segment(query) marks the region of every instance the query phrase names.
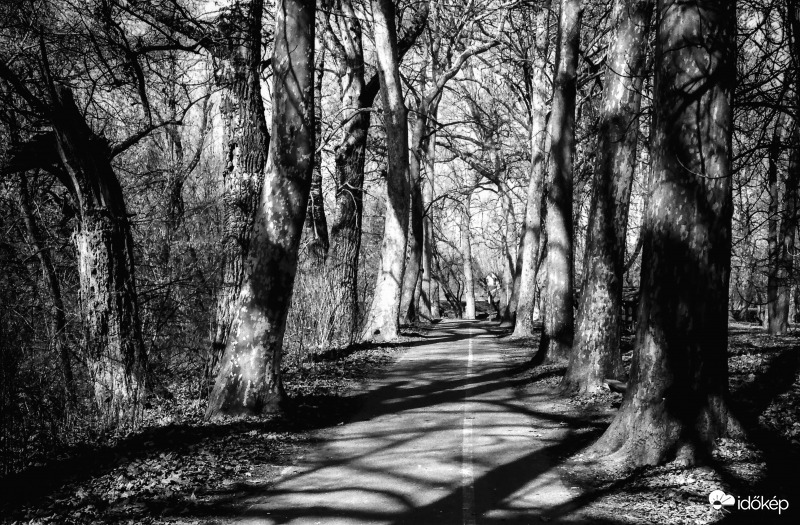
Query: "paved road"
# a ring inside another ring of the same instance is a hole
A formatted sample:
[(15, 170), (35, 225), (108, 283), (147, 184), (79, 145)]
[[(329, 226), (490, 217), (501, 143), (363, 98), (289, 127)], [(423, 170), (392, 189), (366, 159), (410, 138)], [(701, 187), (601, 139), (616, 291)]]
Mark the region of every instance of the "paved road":
[(521, 361), (502, 357), (503, 343), (482, 323), (444, 322), (421, 344), (410, 347), (381, 380), (373, 384), (370, 400), (354, 421), (328, 432), (323, 445), (261, 494), (243, 501), (237, 523), (282, 524), (357, 524), (368, 523), (409, 524), (468, 524), (570, 522), (581, 520), (565, 511), (578, 493), (564, 485), (552, 467), (557, 458), (575, 450), (576, 445), (568, 439), (564, 423), (537, 408), (548, 404), (548, 395), (541, 393), (541, 400), (524, 403), (509, 379), (509, 370)]

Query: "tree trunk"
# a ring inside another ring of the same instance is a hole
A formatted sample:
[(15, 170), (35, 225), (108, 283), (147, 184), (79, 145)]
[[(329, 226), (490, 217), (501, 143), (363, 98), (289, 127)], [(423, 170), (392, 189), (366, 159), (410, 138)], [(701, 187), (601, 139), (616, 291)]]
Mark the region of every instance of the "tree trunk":
[(51, 306), (50, 322), (51, 326), (50, 334), (53, 347), (61, 362), (61, 370), (64, 377), (64, 388), (69, 403), (74, 407), (78, 401), (70, 355), (65, 310), (59, 281), (49, 251), (44, 245), (40, 231), (33, 212), (27, 179), (24, 174), (20, 174), (19, 197), (19, 206), (31, 247), (34, 251), (41, 267), (44, 279), (50, 296)]
[(261, 415), (280, 411), (285, 396), (280, 373), (283, 337), (296, 273), (299, 245), (308, 202), (315, 142), (313, 77), (314, 65), (315, 0), (279, 0), (276, 7), (275, 40), (273, 55), (274, 80), (272, 118), (272, 141), (267, 170), (257, 212), (242, 286), (237, 305), (233, 336), (228, 341), (206, 414), (208, 418), (244, 415)]
[(502, 277), (503, 297), (504, 297), (502, 311), (501, 326), (513, 326), (516, 315), (517, 301), (514, 291), (514, 283), (516, 272), (515, 264), (517, 257), (517, 244), (514, 240), (516, 229), (516, 223), (510, 189), (504, 181), (500, 186), (501, 202), (501, 208), (505, 223), (505, 227), (502, 240), (504, 261)]
[(533, 315), (536, 298), (536, 270), (541, 239), (542, 207), (542, 188), (547, 166), (546, 160), (547, 154), (547, 105), (549, 80), (547, 64), (550, 11), (549, 6), (545, 6), (537, 13), (535, 25), (536, 35), (533, 52), (531, 104), (531, 156), (530, 177), (527, 188), (526, 207), (522, 236), (522, 262), (520, 272), (520, 283), (517, 302), (517, 313), (512, 337), (517, 338), (529, 337), (533, 335)]
[(384, 115), (388, 157), (388, 172), (386, 178), (386, 211), (383, 240), (381, 247), (381, 261), (371, 307), (362, 336), (362, 340), (370, 340), (376, 337), (388, 341), (395, 340), (399, 334), (399, 315), (408, 227), (409, 195), (408, 163), (407, 113), (403, 100), (399, 70), (397, 40), (395, 25), (395, 8), (391, 0), (372, 0), (374, 23), (374, 33)]
[(400, 306), (401, 322), (405, 324), (409, 324), (417, 319), (416, 301), (414, 299), (421, 268), (424, 245), (424, 206), (422, 192), (422, 165), (424, 153), (423, 141), (426, 128), (426, 123), (424, 103), (420, 102), (417, 107), (412, 132), (409, 160), (409, 179), (411, 184), (410, 215), (410, 224), (406, 254), (406, 264), (403, 279), (403, 287)]
[(768, 154), (768, 187), (769, 191), (768, 226), (768, 272), (767, 295), (767, 317), (766, 321), (769, 334), (774, 335), (784, 334), (788, 328), (788, 305), (781, 301), (779, 294), (783, 274), (781, 266), (781, 250), (779, 246), (780, 200), (778, 177), (778, 165), (781, 151), (780, 126), (780, 118), (774, 130)]
[(321, 30), (316, 32), (315, 47), (316, 51), (314, 91), (315, 103), (315, 134), (316, 138), (314, 158), (314, 167), (311, 182), (308, 209), (306, 213), (306, 237), (308, 241), (308, 252), (314, 262), (321, 263), (325, 258), (330, 246), (322, 185), (322, 154), (320, 146), (322, 137), (322, 91), (325, 69), (326, 50), (323, 40), (330, 16), (326, 0), (317, 0), (319, 5), (317, 10)]
[(260, 79), (263, 0), (234, 1), (220, 24), (231, 43), (219, 52), (225, 54), (220, 61), (220, 66), (215, 73), (215, 81), (222, 91), (221, 111), (226, 158), (223, 173), (223, 226), (221, 279), (216, 299), (216, 311), (212, 334), (212, 371), (224, 351), (237, 313), (235, 309), (244, 274), (258, 201), (262, 186), (270, 139), (264, 114)]
[(620, 379), (623, 373), (620, 350), (620, 323), (622, 304), (622, 284), (629, 203), (636, 162), (640, 107), (648, 31), (653, 5), (653, 0), (618, 0), (615, 6), (616, 28), (607, 60), (594, 177), (594, 184), (585, 259), (585, 278), (578, 310), (576, 337), (568, 368), (562, 383), (563, 389), (573, 392), (590, 393), (603, 389), (605, 378)]
[(732, 133), (731, 100), (735, 77), (735, 4), (726, 0), (660, 0), (656, 42), (653, 138), (653, 166), (651, 194), (645, 217), (639, 320), (628, 387), (620, 409), (612, 423), (590, 452), (591, 457), (612, 454), (603, 461), (627, 463), (634, 466), (658, 464), (674, 458), (688, 464), (707, 458), (714, 441), (733, 427), (726, 401), (728, 389), (727, 358), (727, 314), (731, 243), (732, 189), (731, 179)]
[(465, 306), (463, 314), (463, 319), (472, 320), (476, 319), (475, 296), (475, 284), (472, 260), (472, 255), (469, 206), (470, 204), (470, 196), (468, 195), (465, 202), (460, 225), (463, 261)]
[(789, 322), (791, 287), (794, 273), (793, 268), (795, 237), (797, 228), (798, 184), (800, 184), (800, 177), (798, 161), (798, 136), (800, 132), (796, 125), (792, 135), (792, 148), (788, 167), (784, 182), (782, 212), (778, 243), (778, 281), (776, 314), (775, 319), (776, 323), (770, 322), (770, 333), (780, 334), (782, 335), (788, 332)]
[(346, 346), (352, 343), (358, 330), (358, 270), (362, 225), (364, 171), (367, 134), (370, 123), (370, 113), (362, 110), (362, 96), (365, 87), (361, 24), (354, 11), (350, 0), (343, 0), (340, 5), (344, 16), (333, 18), (331, 22), (337, 24), (342, 49), (338, 56), (339, 61), (338, 72), (342, 95), (342, 115), (343, 139), (335, 149), (335, 164), (337, 188), (336, 199), (336, 215), (331, 228), (332, 245), (327, 261), (328, 270), (335, 289), (335, 296), (340, 298), (340, 306), (336, 309), (332, 339), (334, 346)]
[(433, 156), (435, 151), (435, 134), (429, 138), (427, 153), (425, 157), (427, 177), (424, 182), (423, 195), (423, 204), (426, 209), (423, 219), (423, 238), (422, 283), (420, 307), (420, 316), (429, 321), (439, 318), (439, 312), (436, 285), (436, 281), (432, 273), (433, 268), (432, 259), (432, 210), (431, 204), (434, 194), (433, 188), (434, 174), (434, 160)]
[(147, 361), (142, 340), (134, 273), (133, 242), (122, 189), (110, 163), (110, 154), (107, 143), (90, 129), (74, 100), (69, 88), (55, 87), (51, 89), (52, 121), (59, 157), (67, 173), (70, 189), (79, 207), (78, 226), (74, 236), (78, 258), (79, 282), (79, 299), (84, 345), (94, 386), (95, 400), (105, 425), (136, 422), (139, 396), (144, 394), (145, 374)]
[(536, 358), (536, 362), (557, 362), (567, 359), (572, 348), (574, 333), (573, 218), (573, 159), (575, 148), (575, 112), (578, 56), (583, 5), (582, 0), (561, 0), (561, 11), (559, 25), (559, 45), (557, 57), (552, 107), (549, 125), (551, 141), (551, 154), (546, 195), (546, 229), (548, 245), (546, 263), (546, 277), (544, 319), (544, 328)]

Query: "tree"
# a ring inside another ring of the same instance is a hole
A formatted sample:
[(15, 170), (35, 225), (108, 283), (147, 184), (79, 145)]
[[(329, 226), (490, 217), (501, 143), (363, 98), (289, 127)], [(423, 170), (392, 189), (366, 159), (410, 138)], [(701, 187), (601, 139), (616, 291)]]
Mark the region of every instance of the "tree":
[(585, 259), (585, 276), (579, 303), (574, 345), (562, 386), (569, 391), (593, 392), (603, 387), (605, 378), (618, 379), (623, 374), (619, 348), (625, 247), (630, 196), (637, 159), (638, 126), (646, 51), (646, 43), (653, 4), (651, 0), (619, 0), (615, 5), (615, 28), (606, 68), (594, 178), (594, 184)]
[(400, 79), (397, 37), (395, 22), (395, 8), (392, 0), (373, 0), (374, 32), (383, 106), (388, 159), (388, 168), (386, 172), (386, 208), (383, 240), (381, 246), (381, 261), (371, 305), (361, 340), (370, 340), (376, 337), (388, 341), (396, 339), (399, 334), (399, 313), (408, 229), (409, 192), (408, 165), (407, 112), (403, 99)]
[(522, 237), (519, 286), (517, 302), (517, 313), (512, 337), (517, 338), (533, 336), (533, 316), (536, 298), (536, 279), (540, 255), (542, 211), (542, 189), (547, 165), (546, 161), (547, 151), (547, 104), (549, 83), (547, 65), (547, 59), (549, 44), (549, 30), (551, 10), (549, 5), (543, 5), (537, 13), (535, 19), (535, 37), (532, 52), (530, 100), (530, 140), (531, 160)]
[(591, 455), (638, 465), (657, 464), (675, 457), (689, 464), (702, 460), (716, 439), (731, 429), (732, 419), (727, 406), (727, 314), (732, 215), (731, 178), (732, 138), (731, 99), (735, 76), (734, 53), (735, 5), (725, 0), (658, 1), (658, 26), (656, 38), (652, 184), (645, 220), (639, 320), (629, 382), (621, 408), (607, 430), (592, 448)]
[[(333, 16), (331, 37), (340, 85), (342, 89), (341, 116), (343, 135), (341, 142), (335, 147), (336, 197), (336, 213), (331, 229), (332, 246), (326, 263), (334, 284), (338, 289), (336, 296), (344, 298), (336, 311), (334, 343), (338, 345), (346, 345), (351, 343), (358, 329), (358, 272), (362, 227), (364, 173), (368, 131), (371, 123), (371, 109), (379, 90), (379, 75), (375, 74), (365, 81), (365, 67), (362, 43), (362, 25), (350, 0), (340, 0), (339, 7), (343, 16)], [(411, 47), (425, 27), (428, 15), (428, 3), (424, 2), (407, 25), (398, 43), (398, 59), (402, 57)]]
[(228, 415), (260, 415), (280, 411), (285, 397), (281, 379), (281, 363), (283, 336), (296, 273), (299, 244), (308, 203), (315, 147), (314, 104), (314, 52), (315, 0), (278, 0), (276, 7), (276, 24), (273, 58), (274, 78), (272, 120), (272, 143), (259, 206), (257, 210), (244, 279), (239, 298), (233, 337), (228, 341), (206, 414), (210, 419)]
[(583, 5), (582, 0), (561, 0), (561, 10), (558, 33), (558, 43), (549, 131), (551, 144), (545, 203), (546, 213), (547, 254), (545, 263), (546, 283), (544, 294), (544, 325), (536, 360), (541, 362), (565, 360), (572, 349), (574, 333), (573, 216), (573, 157), (575, 149), (575, 105), (576, 97), (578, 56)]

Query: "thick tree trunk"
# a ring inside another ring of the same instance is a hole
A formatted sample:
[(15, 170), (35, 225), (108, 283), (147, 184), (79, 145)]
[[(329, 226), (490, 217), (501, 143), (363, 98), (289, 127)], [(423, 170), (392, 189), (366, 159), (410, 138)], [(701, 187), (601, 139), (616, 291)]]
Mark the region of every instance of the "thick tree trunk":
[(546, 230), (548, 246), (546, 260), (546, 284), (544, 292), (544, 326), (536, 362), (557, 362), (567, 359), (572, 348), (574, 335), (573, 216), (573, 159), (575, 148), (575, 112), (578, 56), (583, 5), (582, 0), (561, 0), (561, 11), (559, 25), (559, 44), (549, 129), (551, 140), (550, 162), (546, 195)]
[(607, 430), (591, 450), (589, 456), (613, 454), (603, 461), (619, 461), (633, 466), (657, 464), (675, 458), (688, 464), (704, 459), (715, 441), (733, 427), (726, 401), (728, 388), (727, 359), (727, 314), (731, 240), (732, 193), (731, 177), (732, 135), (731, 100), (735, 77), (734, 48), (735, 4), (726, 0), (660, 0), (656, 43), (652, 186), (643, 227), (644, 238), (639, 319), (630, 378), (621, 408)]
[(267, 170), (254, 225), (243, 283), (237, 304), (237, 314), (212, 394), (206, 414), (209, 419), (223, 416), (258, 415), (280, 411), (285, 396), (280, 373), (283, 337), (296, 273), (299, 244), (308, 203), (315, 141), (313, 80), (314, 62), (315, 0), (279, 0), (276, 7), (275, 40), (273, 55), (274, 80), (272, 141)]
[[(347, 346), (354, 341), (358, 328), (358, 270), (362, 225), (364, 171), (367, 134), (370, 123), (370, 113), (362, 110), (362, 96), (365, 87), (361, 24), (354, 11), (350, 0), (341, 1), (342, 16), (333, 17), (332, 22), (337, 24), (341, 44), (338, 71), (342, 95), (342, 113), (343, 139), (335, 149), (335, 162), (337, 189), (336, 198), (336, 215), (331, 228), (332, 246), (326, 263), (335, 291), (335, 295), (341, 301), (333, 322), (334, 330), (332, 341), (335, 346)], [(371, 105), (372, 99), (366, 104)]]
[(415, 298), (415, 292), (420, 275), (424, 245), (424, 206), (422, 192), (422, 185), (423, 141), (426, 128), (425, 108), (421, 102), (417, 108), (412, 129), (411, 144), (409, 148), (409, 178), (411, 186), (410, 191), (410, 223), (406, 253), (406, 264), (403, 279), (403, 287), (400, 306), (401, 322), (405, 324), (409, 324), (417, 319), (417, 310)]
[(216, 299), (216, 311), (212, 334), (212, 371), (226, 346), (233, 322), (237, 314), (236, 307), (245, 269), (256, 210), (262, 186), (270, 139), (264, 114), (260, 79), (263, 0), (234, 1), (219, 23), (231, 44), (218, 52), (225, 54), (215, 74), (215, 81), (222, 91), (221, 111), (226, 160), (223, 174), (223, 226), (221, 279)]
[(636, 162), (640, 107), (648, 31), (654, 0), (618, 0), (615, 6), (616, 27), (607, 59), (594, 178), (594, 184), (585, 259), (586, 276), (580, 298), (574, 346), (562, 385), (566, 391), (590, 393), (604, 388), (604, 379), (619, 379), (623, 373), (619, 345), (625, 246), (629, 203)]
[(49, 251), (44, 245), (39, 227), (32, 208), (27, 178), (20, 173), (19, 198), (19, 204), (22, 217), (31, 247), (34, 251), (41, 267), (43, 275), (50, 297), (51, 304), (50, 323), (50, 336), (53, 347), (61, 362), (61, 370), (64, 377), (64, 388), (69, 402), (73, 407), (77, 402), (77, 396), (72, 365), (70, 355), (70, 346), (67, 331), (67, 324), (60, 284)]
[(142, 340), (134, 273), (133, 244), (128, 216), (121, 187), (110, 163), (110, 153), (106, 142), (92, 132), (74, 101), (72, 93), (68, 88), (53, 88), (51, 94), (53, 127), (60, 160), (66, 171), (71, 191), (79, 207), (78, 226), (74, 236), (77, 251), (79, 276), (79, 297), (84, 346), (94, 386), (95, 400), (105, 425), (134, 422), (137, 418), (139, 396), (144, 394), (146, 364), (147, 360)]
[(531, 69), (532, 75), (531, 108), (531, 164), (526, 199), (526, 208), (522, 234), (522, 256), (517, 304), (517, 313), (512, 337), (517, 338), (529, 337), (533, 335), (533, 316), (536, 299), (536, 272), (542, 234), (542, 188), (547, 166), (546, 160), (547, 156), (547, 104), (549, 83), (547, 63), (550, 11), (549, 6), (545, 6), (537, 13), (535, 24), (536, 32)]
[(463, 319), (472, 320), (476, 319), (475, 298), (475, 283), (472, 260), (472, 248), (469, 205), (470, 207), (470, 196), (467, 196), (460, 223), (461, 242), (463, 262), (465, 307), (463, 313)]
[(374, 33), (384, 115), (388, 157), (388, 172), (386, 178), (386, 211), (383, 240), (381, 247), (381, 260), (371, 306), (362, 336), (363, 340), (381, 339), (389, 341), (397, 338), (399, 334), (399, 315), (408, 227), (409, 193), (408, 164), (407, 113), (404, 103), (400, 79), (394, 3), (390, 0), (373, 0)]

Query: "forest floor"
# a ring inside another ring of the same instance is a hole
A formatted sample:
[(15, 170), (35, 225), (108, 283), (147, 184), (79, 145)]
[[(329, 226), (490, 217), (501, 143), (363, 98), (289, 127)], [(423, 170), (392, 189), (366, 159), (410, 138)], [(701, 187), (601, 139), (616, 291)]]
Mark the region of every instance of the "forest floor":
[[(202, 420), (202, 402), (182, 397), (149, 410), (149, 426), (116, 442), (75, 452), (71, 457), (37, 466), (0, 482), (0, 523), (412, 523), (690, 523), (796, 523), (800, 495), (793, 477), (800, 469), (800, 336), (770, 337), (753, 325), (731, 325), (729, 353), (731, 394), (748, 439), (720, 441), (708, 466), (688, 468), (677, 464), (615, 473), (581, 461), (580, 450), (602, 433), (623, 396), (609, 391), (595, 396), (562, 397), (556, 389), (563, 367), (529, 367), (529, 356), (537, 340), (509, 340), (507, 332), (488, 322), (465, 323), (447, 322), (410, 332), (398, 345), (362, 346), (287, 367), (285, 380), (293, 401), (285, 418), (208, 424)], [(790, 510), (716, 510), (709, 504), (708, 494), (717, 489), (748, 503), (786, 500)], [(630, 360), (631, 337), (625, 337), (624, 357)]]

